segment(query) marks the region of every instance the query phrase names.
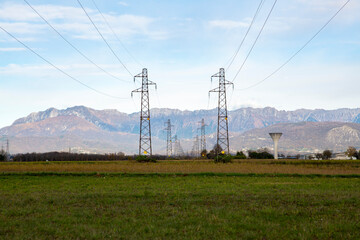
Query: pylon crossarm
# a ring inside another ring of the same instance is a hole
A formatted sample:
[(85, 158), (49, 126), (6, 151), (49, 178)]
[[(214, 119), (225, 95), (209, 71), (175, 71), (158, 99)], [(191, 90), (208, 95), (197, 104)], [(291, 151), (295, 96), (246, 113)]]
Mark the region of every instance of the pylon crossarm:
[(142, 88), (139, 88), (134, 90), (130, 93), (141, 93), (142, 92)]
[(218, 86), (217, 88), (210, 90), (209, 93), (215, 92), (219, 92), (220, 90)]
[(212, 78), (219, 77), (220, 76), (220, 72), (218, 72), (214, 74), (210, 77)]
[(143, 73), (140, 73), (136, 75), (135, 74), (134, 79), (136, 78), (140, 78), (143, 77)]
[(148, 81), (148, 85), (155, 85), (156, 87), (157, 84), (149, 80)]
[(225, 81), (225, 85), (234, 85), (234, 83), (230, 81), (226, 80)]

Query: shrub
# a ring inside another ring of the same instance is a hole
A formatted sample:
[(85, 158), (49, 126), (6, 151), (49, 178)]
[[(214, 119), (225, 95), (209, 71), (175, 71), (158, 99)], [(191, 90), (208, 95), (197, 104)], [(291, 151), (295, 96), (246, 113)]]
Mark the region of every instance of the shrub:
[(273, 154), (271, 154), (265, 151), (260, 152), (252, 151), (251, 150), (247, 153), (249, 153), (249, 158), (252, 159), (274, 159), (274, 158)]
[(236, 159), (246, 159), (247, 158), (245, 154), (241, 151), (239, 153), (239, 150), (233, 158)]
[(227, 163), (232, 162), (232, 158), (234, 158), (230, 155), (222, 154), (220, 154), (214, 158), (214, 161), (217, 163)]
[(156, 159), (152, 158), (148, 156), (143, 155), (139, 155), (135, 158), (137, 162), (153, 162), (153, 163), (157, 162)]

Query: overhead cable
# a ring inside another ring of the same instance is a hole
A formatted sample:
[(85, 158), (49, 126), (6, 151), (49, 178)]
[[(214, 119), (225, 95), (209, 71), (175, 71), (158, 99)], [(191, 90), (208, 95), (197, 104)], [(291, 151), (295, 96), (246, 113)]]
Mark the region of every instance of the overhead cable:
[(44, 61), (59, 71), (73, 80), (86, 87), (98, 93), (99, 94), (109, 97), (119, 99), (129, 99), (127, 98), (122, 98), (114, 96), (108, 94), (98, 90), (82, 82), (64, 71), (52, 63), (48, 60), (43, 57), (38, 53), (32, 49), (24, 43), (17, 38), (2, 27), (0, 25), (0, 29), (1, 29), (15, 40), (18, 42), (30, 51), (36, 55)]
[(226, 69), (227, 70), (229, 69), (236, 58), (240, 50), (252, 27), (256, 19), (258, 14), (260, 11), (262, 6), (265, 1), (263, 0), (261, 0), (253, 18), (248, 28), (246, 33), (243, 38), (240, 44), (235, 52), (235, 54), (229, 59), (229, 63)]
[(75, 46), (69, 41), (58, 31), (37, 11), (27, 0), (24, 0), (24, 2), (28, 4), (31, 9), (41, 18), (42, 18), (44, 22), (48, 24), (58, 35), (83, 57), (99, 69), (108, 75), (117, 80), (125, 82), (132, 82), (121, 79), (110, 73), (103, 68), (98, 65), (88, 57)]
[(278, 72), (286, 65), (297, 55), (316, 37), (330, 22), (334, 19), (351, 0), (348, 0), (348, 1), (344, 3), (338, 11), (321, 27), (306, 43), (287, 60), (279, 67), (273, 72), (262, 80), (248, 87), (240, 89), (236, 89), (239, 90), (246, 90), (254, 87), (262, 83), (273, 76), (274, 75)]
[(143, 67), (143, 65), (133, 56), (125, 45), (120, 39), (111, 26), (103, 14), (98, 7), (94, 0), (91, 0), (98, 11), (101, 15), (104, 21), (112, 32), (115, 37), (128, 54), (134, 61), (135, 62), (141, 67)]
[(277, 0), (275, 0), (269, 13), (267, 16), (267, 17), (261, 29), (254, 42), (242, 64), (236, 74), (234, 78), (233, 77), (233, 82), (235, 81), (238, 75), (241, 71), (245, 64), (252, 51), (258, 40), (266, 24), (267, 23), (270, 16), (277, 2)]
[(125, 65), (120, 59), (112, 48), (101, 33), (100, 31), (83, 6), (80, 1), (81, 0), (77, 0), (77, 1), (92, 24), (108, 47), (113, 54), (124, 68), (130, 75), (132, 77), (134, 76)]

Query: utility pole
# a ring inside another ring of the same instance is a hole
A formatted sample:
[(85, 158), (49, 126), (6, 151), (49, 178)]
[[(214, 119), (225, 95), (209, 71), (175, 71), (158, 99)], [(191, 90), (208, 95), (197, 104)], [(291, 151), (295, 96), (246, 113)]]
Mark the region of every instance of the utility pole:
[(165, 122), (166, 126), (166, 128), (164, 129), (167, 133), (167, 145), (166, 152), (167, 150), (167, 155), (169, 158), (172, 154), (172, 140), (171, 127), (172, 129), (173, 125), (171, 125), (171, 122), (169, 118), (167, 122)]
[(227, 106), (226, 97), (226, 85), (230, 85), (234, 86), (233, 83), (225, 79), (225, 72), (224, 68), (220, 68), (220, 71), (212, 76), (211, 77), (211, 81), (214, 77), (219, 79), (219, 87), (216, 88), (209, 91), (209, 94), (213, 92), (218, 92), (218, 115), (217, 138), (217, 146), (221, 147), (222, 151), (221, 153), (224, 154), (229, 154), (229, 146), (228, 123)]
[(142, 73), (138, 74), (139, 75), (134, 76), (134, 83), (136, 79), (137, 78), (141, 78), (142, 82), (142, 84), (141, 88), (136, 89), (131, 92), (131, 96), (133, 96), (133, 93), (141, 93), (141, 104), (140, 125), (140, 130), (139, 151), (139, 155), (145, 155), (150, 156), (152, 155), (151, 134), (150, 116), (149, 95), (149, 86), (154, 84), (156, 89), (156, 83), (153, 82), (148, 80), (148, 72), (146, 68), (143, 68)]
[(203, 118), (201, 122), (198, 122), (201, 124), (200, 131), (201, 129), (200, 145), (200, 152), (206, 151), (206, 137), (205, 128), (207, 125), (206, 126), (205, 122)]

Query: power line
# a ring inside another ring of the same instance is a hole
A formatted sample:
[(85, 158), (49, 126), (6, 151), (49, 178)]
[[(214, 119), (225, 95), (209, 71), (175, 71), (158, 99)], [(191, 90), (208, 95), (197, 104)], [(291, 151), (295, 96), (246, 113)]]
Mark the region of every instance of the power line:
[(104, 20), (104, 21), (112, 32), (115, 37), (119, 42), (121, 45), (132, 59), (141, 67), (143, 67), (143, 65), (132, 55), (128, 49), (120, 39), (111, 26), (108, 22), (104, 15), (103, 14), (98, 7), (94, 0), (91, 0), (98, 11), (101, 15)]
[(261, 0), (253, 18), (245, 35), (240, 44), (235, 52), (235, 53), (232, 58), (231, 56), (230, 62), (227, 67), (226, 70), (230, 70), (229, 69), (237, 56), (240, 50), (252, 27), (262, 6), (264, 2), (264, 0)]
[(238, 75), (242, 69), (251, 53), (259, 38), (269, 18), (277, 2), (277, 0), (275, 0), (269, 13), (262, 27), (253, 44), (251, 48), (246, 57), (241, 66), (237, 72), (234, 78), (233, 77), (233, 81), (235, 81)]
[(95, 66), (102, 71), (108, 75), (118, 80), (125, 82), (131, 82), (129, 81), (123, 80), (110, 73), (98, 65), (94, 62), (82, 52), (69, 41), (58, 31), (37, 11), (27, 0), (24, 0), (25, 3), (29, 5), (29, 6), (39, 17), (43, 19), (43, 21), (49, 25), (62, 39), (66, 42), (75, 50), (86, 59)]
[(133, 75), (125, 65), (120, 59), (111, 47), (99, 30), (98, 28), (93, 21), (81, 3), (80, 0), (77, 0), (77, 1), (90, 21), (93, 25), (99, 34), (110, 50), (120, 63), (131, 76), (133, 77)]
[(30, 51), (36, 55), (44, 61), (59, 71), (73, 80), (86, 87), (98, 93), (99, 94), (109, 97), (119, 99), (128, 99), (126, 98), (122, 98), (114, 96), (108, 94), (98, 90), (84, 83), (72, 76), (67, 73), (52, 63), (48, 60), (43, 57), (28, 46), (17, 38), (2, 27), (0, 25), (0, 29), (1, 29), (10, 36), (14, 39), (21, 44)]
[(304, 45), (297, 51), (286, 61), (272, 73), (262, 80), (248, 87), (240, 89), (236, 89), (239, 90), (246, 90), (254, 87), (260, 84), (268, 79), (274, 75), (278, 72), (286, 65), (298, 54), (317, 36), (332, 20), (336, 17), (339, 13), (351, 0), (348, 0), (348, 1), (344, 3), (340, 9), (321, 27)]

